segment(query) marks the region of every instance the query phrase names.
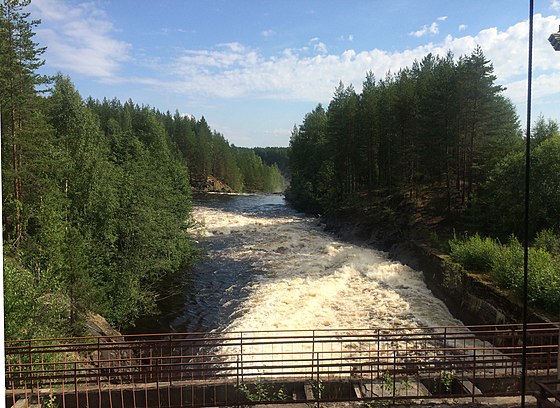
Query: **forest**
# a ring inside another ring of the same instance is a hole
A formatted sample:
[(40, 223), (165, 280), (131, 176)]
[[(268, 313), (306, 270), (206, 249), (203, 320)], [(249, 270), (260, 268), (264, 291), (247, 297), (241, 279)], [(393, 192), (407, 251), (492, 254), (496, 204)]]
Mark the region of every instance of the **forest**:
[[(489, 274), (500, 286), (519, 294), (522, 288), (523, 251), (522, 246), (524, 210), (525, 138), (512, 102), (503, 96), (504, 88), (498, 85), (492, 64), (479, 46), (470, 54), (456, 58), (450, 53), (443, 57), (429, 54), (409, 67), (378, 80), (372, 72), (367, 73), (361, 93), (340, 83), (326, 109), (319, 104), (292, 132), (289, 151), (291, 180), (286, 196), (293, 205), (302, 210), (332, 218), (349, 218), (364, 223), (383, 225), (400, 239), (417, 239), (442, 249), (467, 268)], [(531, 303), (554, 313), (559, 312), (560, 302), (560, 216), (560, 134), (558, 122), (539, 116), (531, 131), (532, 181), (530, 195), (530, 235), (532, 244), (529, 282)]]
[(157, 110), (131, 101), (83, 99), (67, 76), (46, 77), (40, 74), (45, 48), (34, 42), (34, 31), (40, 22), (32, 19), (25, 9), (30, 1), (9, 1), (0, 3), (0, 106), (2, 169), (2, 205), (4, 280), (5, 339), (56, 337), (83, 334), (84, 318), (91, 312), (102, 314), (117, 330), (133, 326), (138, 316), (156, 312), (158, 299), (171, 287), (182, 282), (189, 267), (196, 260), (197, 250), (190, 235), (192, 195), (191, 182), (212, 177), (220, 181), (236, 192), (280, 192), (284, 187), (284, 178), (275, 162), (265, 163), (255, 150), (233, 146), (218, 132), (212, 131), (205, 119)]

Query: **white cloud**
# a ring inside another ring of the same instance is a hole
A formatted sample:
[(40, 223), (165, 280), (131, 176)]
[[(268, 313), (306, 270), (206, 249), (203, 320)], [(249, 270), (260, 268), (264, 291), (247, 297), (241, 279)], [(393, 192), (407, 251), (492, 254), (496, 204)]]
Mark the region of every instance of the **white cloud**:
[(275, 35), (275, 31), (271, 30), (273, 29), (269, 29), (261, 32), (261, 35), (266, 38), (270, 37), (274, 35)]
[(550, 4), (550, 8), (555, 11), (560, 11), (560, 0), (551, 0)]
[(431, 35), (435, 35), (439, 33), (439, 27), (437, 22), (432, 22), (431, 25), (424, 25), (420, 30), (409, 33), (410, 35), (418, 38), (431, 34)]
[(462, 31), (466, 30), (468, 26), (464, 24), (460, 24), (458, 27), (458, 31)]
[(33, 9), (33, 16), (42, 20), (42, 24), (37, 29), (37, 35), (41, 43), (47, 45), (45, 57), (49, 66), (55, 67), (67, 72), (88, 75), (104, 79), (110, 79), (119, 71), (120, 63), (129, 59), (130, 44), (112, 37), (116, 30), (103, 11), (97, 8), (93, 2), (83, 3), (74, 5), (58, 0), (35, 0), (30, 4)]
[(319, 38), (315, 37), (310, 40), (309, 44), (313, 46), (314, 51), (319, 53), (322, 54), (326, 54), (328, 51), (327, 45), (319, 40)]
[[(347, 85), (352, 84), (359, 91), (367, 71), (372, 70), (379, 79), (389, 71), (395, 72), (430, 53), (443, 56), (450, 50), (457, 57), (471, 53), (477, 45), (481, 46), (487, 58), (492, 61), (499, 83), (507, 87), (506, 94), (516, 103), (522, 103), (526, 94), (525, 78), (527, 62), (528, 21), (515, 24), (503, 31), (491, 27), (471, 36), (454, 37), (449, 34), (442, 42), (424, 44), (413, 49), (391, 52), (379, 49), (360, 51), (349, 49), (339, 54), (319, 53), (311, 56), (305, 49), (286, 49), (281, 53), (268, 58), (257, 50), (238, 43), (223, 44), (212, 50), (186, 50), (170, 67), (161, 67), (172, 74), (168, 81), (157, 80), (157, 86), (189, 96), (209, 96), (221, 98), (239, 98), (243, 97), (328, 102), (340, 79)], [(545, 17), (535, 14), (534, 73), (535, 87), (534, 98), (560, 92), (558, 76), (560, 61), (548, 43), (548, 35), (553, 29), (557, 29), (560, 19), (553, 16)], [(312, 38), (309, 43), (314, 47), (321, 47), (319, 38)]]
[(411, 32), (408, 34), (410, 35), (418, 38), (423, 37), (427, 35), (435, 35), (439, 33), (439, 26), (438, 21), (443, 21), (447, 20), (448, 16), (440, 16), (433, 22), (429, 25), (425, 25), (417, 31)]

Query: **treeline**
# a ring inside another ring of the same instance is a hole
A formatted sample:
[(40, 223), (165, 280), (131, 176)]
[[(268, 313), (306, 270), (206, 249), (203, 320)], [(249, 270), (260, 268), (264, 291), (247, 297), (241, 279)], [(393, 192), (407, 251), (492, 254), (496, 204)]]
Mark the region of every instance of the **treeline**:
[[(306, 115), (302, 125), (294, 128), (290, 142), (291, 185), (286, 195), (295, 206), (311, 212), (324, 213), (369, 194), (397, 197), (394, 202), (410, 210), (445, 217), (458, 230), (489, 235), (506, 241), (512, 233), (521, 240), (523, 231), (525, 159), (525, 139), (512, 103), (502, 95), (503, 88), (497, 85), (492, 66), (478, 46), (471, 54), (455, 60), (450, 53), (444, 58), (428, 55), (420, 62), (378, 81), (369, 72), (360, 95), (350, 86), (339, 85), (326, 111), (321, 105)], [(531, 130), (532, 178), (530, 196), (530, 237), (547, 228), (560, 234), (560, 177), (560, 133), (558, 123), (540, 116)]]
[(288, 147), (257, 147), (253, 148), (254, 152), (262, 159), (264, 163), (270, 166), (276, 165), (286, 181), (290, 179), (289, 159), (288, 154)]
[(346, 87), (341, 83), (337, 88), (327, 110), (320, 106), (306, 116), (301, 126), (294, 128), (290, 143), (290, 162), (292, 179), (288, 197), (297, 206), (310, 211), (323, 212), (360, 192), (382, 190), (389, 194), (400, 192), (417, 201), (429, 199), (441, 212), (461, 211), (469, 205), (477, 188), (486, 181), (489, 172), (505, 156), (519, 147), (522, 141), (518, 120), (512, 103), (502, 95), (503, 88), (495, 84), (492, 64), (485, 58), (481, 49), (477, 48), (471, 55), (461, 57), (457, 60), (450, 53), (443, 57), (425, 56), (422, 61), (378, 81), (370, 71), (367, 75), (360, 95), (350, 86)]
[[(426, 56), (422, 61), (378, 81), (368, 72), (360, 95), (350, 86), (339, 85), (327, 109), (319, 105), (304, 117), (303, 124), (293, 129), (289, 153), (292, 180), (286, 196), (293, 205), (305, 211), (344, 217), (375, 225), (400, 239), (415, 238), (448, 251), (453, 259), (468, 269), (483, 273), (516, 296), (522, 293), (523, 250), (519, 243), (524, 237), (525, 159), (525, 137), (511, 102), (502, 95), (503, 88), (497, 85), (492, 66), (478, 46), (471, 54), (455, 59), (450, 53), (444, 57)], [(560, 132), (558, 123), (540, 116), (531, 130), (531, 172), (529, 220), (529, 302), (542, 310), (558, 314), (560, 282), (560, 216)]]
[[(189, 115), (182, 115), (177, 111), (173, 115), (169, 112), (164, 113), (154, 110), (155, 119), (164, 127), (166, 133), (180, 153), (184, 163), (188, 168), (189, 178), (194, 184), (198, 181), (204, 181), (211, 176), (226, 184), (235, 192), (262, 192), (267, 193), (284, 191), (284, 179), (275, 163), (265, 163), (255, 149), (240, 148), (230, 144), (222, 134), (212, 130), (203, 116), (199, 121)], [(95, 111), (101, 120), (101, 124), (105, 132), (109, 132), (114, 123), (112, 116), (118, 116), (131, 109), (135, 105), (130, 100), (123, 105), (117, 100), (109, 101), (105, 98), (102, 102), (89, 99), (86, 103), (88, 107)]]
[(2, 196), (3, 210), (5, 339), (82, 334), (84, 317), (91, 312), (101, 313), (119, 330), (133, 325), (138, 316), (155, 312), (158, 298), (166, 287), (178, 283), (196, 257), (196, 250), (189, 233), (191, 206), (190, 179), (212, 175), (231, 185), (234, 190), (273, 191), (282, 181), (277, 167), (266, 166), (253, 151), (232, 147), (222, 135), (211, 131), (204, 118), (198, 119), (177, 114), (164, 113), (132, 102), (83, 100), (67, 76), (47, 78), (37, 74), (44, 61), (40, 58), (45, 50), (32, 40), (38, 23), (25, 10), (29, 0), (0, 2), (0, 108), (2, 163)]
[[(190, 189), (187, 169), (154, 112), (128, 103), (114, 110), (107, 120), (101, 120), (94, 110), (86, 105), (68, 78), (57, 76), (49, 96), (30, 98), (30, 110), (17, 110), (21, 122), (3, 121), (3, 217), (5, 252), (5, 295), (7, 337), (22, 337), (16, 329), (37, 330), (43, 326), (37, 323), (52, 306), (58, 308), (59, 316), (44, 328), (64, 332), (67, 326), (73, 334), (79, 333), (85, 312), (94, 311), (103, 314), (119, 328), (132, 324), (137, 315), (154, 311), (157, 294), (162, 282), (173, 280), (180, 268), (193, 260), (193, 246), (187, 232), (190, 209)], [(31, 308), (16, 309), (19, 301), (38, 303)], [(21, 299), (19, 284), (34, 289)], [(6, 154), (9, 150), (16, 151), (16, 157)], [(32, 309), (37, 315), (25, 315)], [(33, 337), (45, 333), (30, 333)]]

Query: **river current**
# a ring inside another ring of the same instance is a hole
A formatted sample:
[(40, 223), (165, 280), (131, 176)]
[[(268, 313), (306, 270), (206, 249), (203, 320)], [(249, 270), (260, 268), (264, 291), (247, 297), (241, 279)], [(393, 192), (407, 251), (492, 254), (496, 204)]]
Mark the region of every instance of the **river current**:
[(169, 330), (174, 332), (274, 330), (281, 329), (339, 329), (413, 327), (451, 325), (462, 325), (449, 312), (444, 304), (432, 295), (424, 282), (422, 273), (389, 258), (384, 252), (344, 242), (324, 231), (316, 219), (297, 213), (286, 205), (281, 195), (206, 195), (195, 198), (193, 215), (198, 224), (196, 229), (199, 243), (205, 248), (206, 256), (192, 271), (183, 296), (168, 316)]

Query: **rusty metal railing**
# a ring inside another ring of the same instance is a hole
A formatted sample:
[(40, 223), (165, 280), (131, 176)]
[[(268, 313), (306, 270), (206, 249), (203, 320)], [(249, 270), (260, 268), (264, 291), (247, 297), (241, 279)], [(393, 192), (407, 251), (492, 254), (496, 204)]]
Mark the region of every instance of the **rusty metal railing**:
[[(469, 398), (473, 401), (479, 396), (505, 396), (518, 395), (521, 370), (521, 325), (497, 325), (488, 326), (342, 330), (229, 332), (225, 333), (180, 333), (157, 335), (30, 340), (6, 342), (6, 406), (37, 404), (44, 406), (54, 403), (59, 407), (193, 407), (247, 405), (270, 403), (376, 400), (438, 399), (453, 397)], [(531, 383), (557, 377), (559, 324), (530, 324), (529, 328), (527, 364)]]

